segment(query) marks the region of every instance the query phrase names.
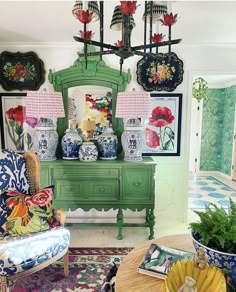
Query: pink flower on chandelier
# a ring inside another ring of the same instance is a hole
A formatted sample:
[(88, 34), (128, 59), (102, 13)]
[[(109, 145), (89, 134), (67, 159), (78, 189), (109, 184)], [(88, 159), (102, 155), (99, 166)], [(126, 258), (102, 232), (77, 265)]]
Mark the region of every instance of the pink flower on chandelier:
[(163, 18), (165, 19), (160, 19), (160, 21), (161, 21), (163, 25), (167, 26), (171, 26), (177, 22), (177, 14), (173, 15), (172, 13), (168, 14), (164, 14)]
[(75, 13), (77, 19), (82, 23), (86, 23), (86, 24), (91, 22), (93, 16), (93, 12), (91, 12), (88, 10), (79, 10), (79, 11)]
[(127, 14), (134, 14), (136, 11), (137, 6), (136, 5), (137, 1), (120, 1), (121, 5), (119, 6), (118, 6), (122, 12), (122, 13)]
[(123, 45), (123, 41), (122, 40), (118, 40), (115, 44), (116, 47), (122, 47)]
[(85, 34), (85, 38), (84, 35), (84, 31), (80, 30), (80, 33), (79, 31), (81, 38), (84, 38), (88, 40), (92, 40), (91, 39), (94, 34), (92, 31), (86, 31)]
[(161, 34), (157, 33), (159, 34), (154, 33), (154, 35), (152, 37), (152, 42), (155, 43), (161, 42), (162, 40), (165, 36), (165, 34), (164, 36), (161, 32)]

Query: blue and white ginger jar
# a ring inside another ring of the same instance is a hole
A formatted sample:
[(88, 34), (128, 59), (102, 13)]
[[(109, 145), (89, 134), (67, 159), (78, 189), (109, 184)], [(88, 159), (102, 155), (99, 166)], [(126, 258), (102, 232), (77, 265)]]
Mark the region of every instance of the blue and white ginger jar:
[(117, 158), (117, 154), (118, 140), (116, 135), (114, 135), (112, 128), (106, 128), (103, 133), (98, 136), (97, 142), (98, 144), (99, 158), (103, 160), (114, 160)]
[(63, 159), (72, 160), (79, 159), (79, 150), (80, 146), (82, 143), (82, 139), (78, 133), (77, 129), (73, 128), (75, 129), (67, 129), (64, 136), (63, 137), (61, 142), (62, 152), (62, 157)]
[(79, 160), (85, 162), (92, 162), (97, 160), (98, 156), (98, 152), (97, 148), (93, 142), (83, 142), (81, 146), (80, 145), (79, 154)]

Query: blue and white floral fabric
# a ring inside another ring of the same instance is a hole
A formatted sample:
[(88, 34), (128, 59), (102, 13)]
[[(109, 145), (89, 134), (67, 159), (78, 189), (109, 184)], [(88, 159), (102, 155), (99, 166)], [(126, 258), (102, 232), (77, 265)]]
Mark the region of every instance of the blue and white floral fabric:
[(63, 227), (58, 227), (54, 229), (42, 232), (33, 233), (19, 237), (4, 237), (4, 239), (0, 241), (0, 275), (2, 276), (13, 275), (33, 268), (44, 262), (49, 260), (57, 255), (63, 251), (67, 250), (69, 246), (70, 238), (70, 231)]
[(2, 150), (0, 153), (0, 233), (6, 232), (4, 226), (7, 220), (7, 208), (5, 198), (1, 193), (5, 190), (13, 190), (18, 191), (22, 193), (29, 194), (30, 190), (29, 189), (28, 177), (27, 172), (25, 159), (22, 155), (10, 150)]
[(27, 177), (27, 173), (25, 160), (23, 156), (22, 155), (10, 150), (4, 150), (0, 151), (0, 191), (5, 190), (13, 190), (28, 194), (29, 194), (29, 186)]

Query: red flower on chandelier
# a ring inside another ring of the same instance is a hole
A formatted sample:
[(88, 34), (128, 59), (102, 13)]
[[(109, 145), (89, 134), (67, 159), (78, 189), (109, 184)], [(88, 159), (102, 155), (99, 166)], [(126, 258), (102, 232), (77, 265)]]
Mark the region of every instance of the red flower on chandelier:
[(152, 42), (155, 43), (161, 42), (165, 36), (166, 35), (161, 34), (157, 33), (159, 34), (154, 33), (154, 35), (152, 37)]
[(134, 14), (136, 11), (137, 6), (136, 5), (137, 1), (120, 1), (121, 5), (119, 6), (118, 6), (122, 12), (122, 13), (127, 14)]
[(93, 12), (91, 12), (88, 10), (79, 10), (79, 11), (75, 13), (77, 19), (82, 23), (86, 23), (86, 24), (91, 22), (93, 16)]
[(84, 31), (80, 30), (80, 33), (79, 31), (81, 38), (84, 38), (88, 40), (92, 40), (91, 39), (94, 34), (92, 31), (86, 31), (85, 33), (85, 37), (84, 35)]
[(115, 46), (120, 47), (124, 46), (123, 45), (123, 41), (122, 40), (118, 40), (115, 44)]
[(172, 13), (168, 14), (164, 14), (163, 18), (165, 19), (160, 19), (160, 21), (161, 21), (163, 25), (167, 26), (171, 26), (177, 22), (177, 14), (173, 15)]

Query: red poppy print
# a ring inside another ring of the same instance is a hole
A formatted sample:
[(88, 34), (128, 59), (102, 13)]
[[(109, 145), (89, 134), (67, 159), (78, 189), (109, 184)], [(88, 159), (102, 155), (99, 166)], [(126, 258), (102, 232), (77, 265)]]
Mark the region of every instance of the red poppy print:
[(157, 127), (162, 127), (167, 126), (167, 125), (172, 123), (175, 117), (172, 114), (171, 110), (167, 107), (165, 107), (157, 106), (152, 112), (152, 116), (153, 117), (149, 118), (149, 123), (147, 124)]
[(145, 131), (145, 142), (148, 147), (152, 148), (156, 148), (160, 146), (160, 138), (155, 131), (153, 131), (148, 128), (146, 128)]

